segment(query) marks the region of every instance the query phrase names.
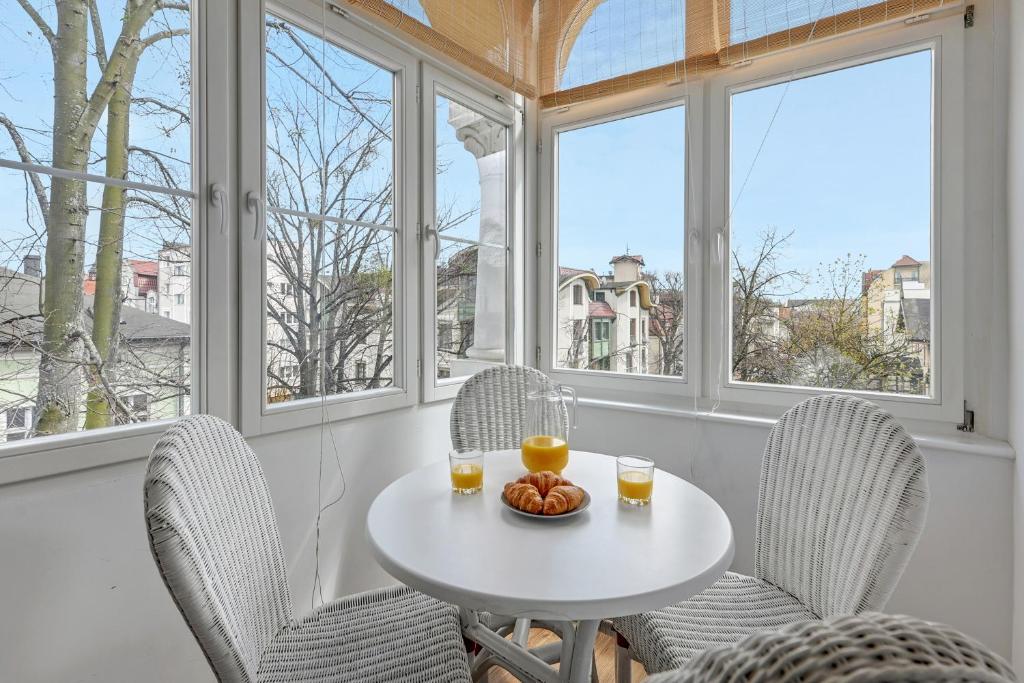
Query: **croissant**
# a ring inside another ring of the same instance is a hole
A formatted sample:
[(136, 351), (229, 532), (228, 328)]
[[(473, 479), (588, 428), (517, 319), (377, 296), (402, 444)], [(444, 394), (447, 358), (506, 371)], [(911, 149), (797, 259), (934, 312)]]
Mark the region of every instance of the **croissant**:
[(510, 482), (505, 485), (504, 492), (506, 498), (510, 504), (518, 509), (534, 514), (540, 514), (544, 508), (544, 499), (536, 487), (532, 485), (518, 482)]
[(571, 486), (572, 482), (550, 471), (544, 471), (540, 472), (532, 472), (525, 475), (518, 480), (519, 483), (529, 484), (535, 486), (542, 497), (546, 497), (551, 489), (557, 486)]
[(565, 513), (575, 509), (582, 503), (584, 495), (583, 490), (577, 486), (569, 485), (560, 485), (552, 488), (544, 499), (543, 506), (543, 514), (548, 515), (557, 515)]

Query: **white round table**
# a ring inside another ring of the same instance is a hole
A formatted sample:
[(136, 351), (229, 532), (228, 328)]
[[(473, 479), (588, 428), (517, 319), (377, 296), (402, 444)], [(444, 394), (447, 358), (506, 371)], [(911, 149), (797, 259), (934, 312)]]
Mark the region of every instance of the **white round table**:
[(591, 493), (590, 508), (570, 518), (545, 520), (529, 519), (506, 509), (500, 499), (504, 483), (524, 474), (518, 450), (487, 453), (485, 459), (483, 492), (465, 497), (451, 492), (447, 460), (420, 468), (393, 482), (377, 496), (367, 515), (367, 535), (377, 561), (394, 577), (419, 591), (462, 607), (467, 635), (489, 649), (505, 647), (482, 634), (476, 611), (554, 622), (572, 622), (571, 667), (563, 654), (562, 674), (541, 675), (534, 665), (517, 662), (521, 670), (545, 680), (587, 681), (599, 620), (661, 608), (690, 597), (720, 578), (732, 561), (734, 549), (732, 528), (726, 514), (710, 496), (681, 478), (656, 469), (652, 503), (641, 508), (617, 501), (615, 458), (599, 454), (572, 450), (564, 476)]

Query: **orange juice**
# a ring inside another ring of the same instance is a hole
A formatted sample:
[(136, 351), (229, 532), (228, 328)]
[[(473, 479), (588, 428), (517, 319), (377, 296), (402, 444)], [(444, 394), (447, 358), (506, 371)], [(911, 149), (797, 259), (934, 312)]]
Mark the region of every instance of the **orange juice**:
[(625, 471), (618, 474), (618, 493), (619, 497), (627, 502), (643, 504), (648, 503), (651, 497), (653, 488), (653, 479), (646, 472), (636, 471)]
[(472, 463), (454, 465), (450, 471), (453, 490), (462, 493), (474, 493), (482, 489), (483, 483), (483, 469), (481, 465)]
[(524, 439), (522, 443), (522, 464), (531, 472), (551, 471), (559, 474), (567, 466), (569, 451), (567, 442), (563, 439), (556, 437), (544, 435), (536, 435)]

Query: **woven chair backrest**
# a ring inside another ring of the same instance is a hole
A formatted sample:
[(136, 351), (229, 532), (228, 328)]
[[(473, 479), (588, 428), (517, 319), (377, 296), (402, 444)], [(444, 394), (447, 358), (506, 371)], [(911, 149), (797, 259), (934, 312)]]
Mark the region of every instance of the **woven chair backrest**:
[(270, 496), (259, 461), (240, 434), (231, 425), (213, 416), (195, 415), (178, 420), (159, 440), (150, 457), (144, 483), (145, 516), (152, 552), (169, 591), (221, 682), (255, 682), (261, 655), (274, 636), (291, 621), (292, 610), (282, 549)]
[(883, 609), (916, 546), (926, 515), (928, 495), (924, 461), (913, 439), (891, 415), (868, 401), (853, 396), (823, 395), (799, 403), (782, 416), (770, 433), (762, 462), (755, 544), (755, 577), (771, 582), (797, 598), (821, 618)]

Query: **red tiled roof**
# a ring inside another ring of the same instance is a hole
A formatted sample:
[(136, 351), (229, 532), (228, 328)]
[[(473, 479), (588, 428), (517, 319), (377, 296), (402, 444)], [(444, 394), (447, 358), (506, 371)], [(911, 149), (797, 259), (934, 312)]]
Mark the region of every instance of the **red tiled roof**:
[(904, 255), (890, 267), (894, 268), (898, 267), (917, 266), (922, 264), (908, 255)]
[(615, 318), (616, 316), (614, 311), (607, 302), (601, 301), (593, 301), (589, 303), (588, 313), (589, 317), (596, 318)]
[(159, 264), (155, 261), (136, 259), (126, 259), (125, 262), (132, 270), (134, 274), (156, 277), (158, 274)]
[(862, 273), (862, 292), (866, 292), (877, 278), (881, 276), (884, 271), (882, 270), (872, 269)]

